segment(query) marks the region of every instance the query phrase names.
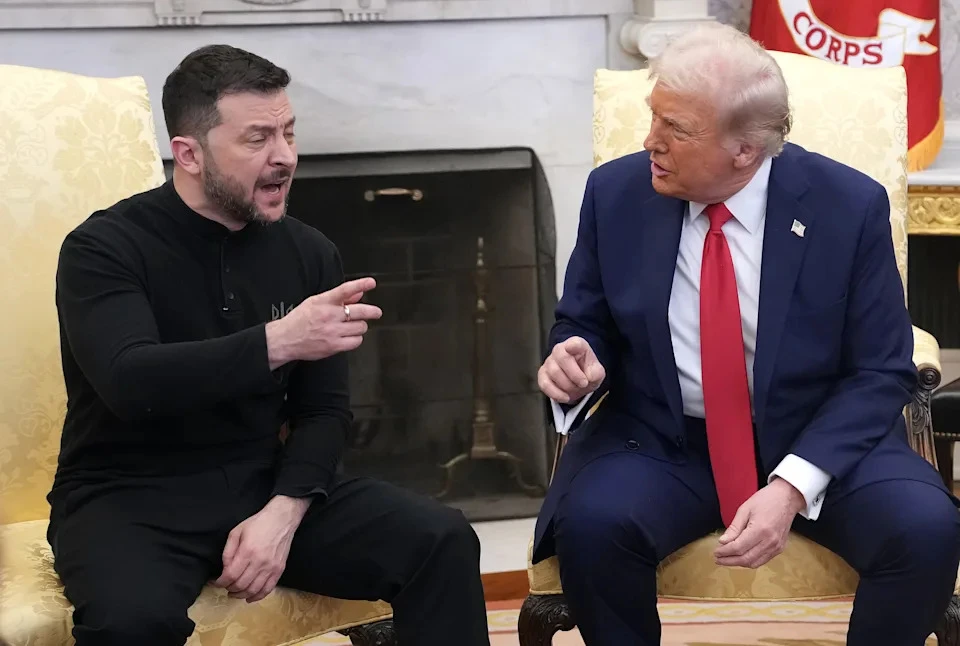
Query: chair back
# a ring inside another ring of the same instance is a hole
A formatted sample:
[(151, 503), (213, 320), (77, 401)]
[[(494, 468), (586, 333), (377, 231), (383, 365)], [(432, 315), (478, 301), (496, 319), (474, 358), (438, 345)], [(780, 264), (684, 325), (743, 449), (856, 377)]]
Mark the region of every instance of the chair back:
[(140, 77), (92, 78), (56, 71), (0, 64), (0, 232), (0, 310), (5, 314), (0, 329), (0, 498), (4, 523), (48, 518), (47, 497), (56, 465), (66, 401), (60, 358), (60, 344), (55, 295), (55, 277), (60, 247), (65, 236), (92, 213), (128, 196), (159, 185), (164, 178), (154, 122), (145, 82)]
[[(844, 66), (806, 55), (770, 51), (783, 73), (788, 87), (793, 120), (789, 141), (852, 167), (873, 178), (885, 187), (890, 197), (892, 237), (905, 294), (907, 285), (907, 86), (904, 68), (868, 68)], [(593, 148), (595, 166), (641, 150), (651, 124), (651, 112), (645, 101), (655, 83), (648, 78), (648, 70), (615, 71), (602, 69), (595, 73), (594, 91)]]

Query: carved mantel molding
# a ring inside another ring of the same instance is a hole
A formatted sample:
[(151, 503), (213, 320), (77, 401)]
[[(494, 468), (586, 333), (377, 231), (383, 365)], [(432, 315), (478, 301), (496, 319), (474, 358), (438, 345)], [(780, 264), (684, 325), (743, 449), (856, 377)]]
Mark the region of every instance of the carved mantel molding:
[(707, 0), (634, 0), (634, 16), (623, 25), (620, 32), (620, 44), (628, 53), (648, 59), (659, 55), (671, 38), (702, 23), (715, 21), (709, 14)]
[(210, 0), (0, 0), (0, 32), (7, 29), (110, 28), (283, 25), (309, 24), (475, 20), (625, 15), (632, 11), (632, 0), (570, 0), (560, 3), (552, 0)]
[(284, 22), (369, 22), (382, 20), (387, 10), (387, 0), (169, 0), (154, 0), (154, 9), (158, 26), (202, 25), (211, 22), (215, 24), (257, 24), (270, 23), (280, 19)]
[(909, 210), (908, 231), (911, 235), (960, 235), (960, 186), (938, 186), (910, 185), (908, 195)]
[(908, 178), (908, 199), (909, 209), (908, 232), (912, 235), (960, 235), (960, 121), (946, 121), (944, 142), (936, 160), (927, 170), (911, 174)]

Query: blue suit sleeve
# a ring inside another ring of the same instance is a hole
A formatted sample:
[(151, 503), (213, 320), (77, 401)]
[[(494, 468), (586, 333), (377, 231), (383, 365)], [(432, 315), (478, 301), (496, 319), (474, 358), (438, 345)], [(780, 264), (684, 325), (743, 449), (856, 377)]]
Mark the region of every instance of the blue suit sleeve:
[(572, 337), (579, 336), (586, 340), (603, 366), (609, 379), (614, 370), (614, 353), (616, 329), (605, 298), (600, 269), (594, 194), (595, 186), (595, 171), (588, 178), (581, 209), (577, 240), (566, 269), (563, 292), (555, 312), (556, 320), (549, 336), (548, 354), (556, 344)]
[(889, 220), (890, 207), (886, 191), (879, 187), (870, 203), (862, 232), (848, 294), (846, 325), (843, 334), (841, 365), (845, 373), (797, 441), (791, 452), (809, 461), (837, 479), (843, 478), (891, 429), (909, 402), (917, 385), (917, 372), (912, 359), (913, 349), (912, 324), (905, 304), (903, 286), (896, 262)]

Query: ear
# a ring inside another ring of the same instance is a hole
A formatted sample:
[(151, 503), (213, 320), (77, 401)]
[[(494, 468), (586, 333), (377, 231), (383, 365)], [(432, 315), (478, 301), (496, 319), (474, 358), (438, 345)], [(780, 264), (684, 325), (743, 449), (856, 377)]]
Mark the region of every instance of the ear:
[(171, 138), (170, 145), (173, 158), (176, 164), (192, 175), (198, 175), (201, 173), (203, 161), (203, 151), (197, 139), (190, 137), (178, 137)]
[(763, 149), (758, 146), (742, 142), (739, 142), (734, 150), (733, 163), (736, 169), (744, 169), (759, 164), (763, 157)]

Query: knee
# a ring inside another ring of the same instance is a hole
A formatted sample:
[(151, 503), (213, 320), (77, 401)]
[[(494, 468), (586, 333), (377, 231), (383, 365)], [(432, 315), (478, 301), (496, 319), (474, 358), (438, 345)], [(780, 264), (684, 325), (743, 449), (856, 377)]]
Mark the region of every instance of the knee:
[(444, 506), (438, 509), (423, 521), (419, 529), (421, 542), (429, 544), (433, 551), (438, 551), (451, 555), (466, 562), (474, 563), (479, 560), (480, 552), (480, 544), (478, 536), (461, 511)]
[(955, 575), (960, 555), (960, 511), (946, 500), (942, 505), (933, 506), (908, 522), (907, 527), (910, 531), (911, 538), (916, 544), (915, 552), (922, 556), (926, 555), (940, 567), (949, 565)]
[(630, 545), (633, 551), (654, 553), (651, 540), (644, 540), (644, 532), (630, 529), (632, 525), (629, 511), (618, 500), (605, 497), (591, 495), (587, 492), (571, 490), (560, 503), (555, 520), (555, 542), (558, 556), (568, 563), (574, 558), (611, 552), (606, 547), (617, 545)]
[(924, 571), (945, 571), (955, 575), (960, 557), (960, 512), (946, 496), (938, 491), (932, 496), (917, 497), (915, 503), (902, 508), (898, 524), (893, 528), (891, 539), (888, 544), (889, 554), (896, 560), (901, 560), (904, 567)]
[[(78, 605), (74, 613), (75, 631), (78, 644), (95, 644), (107, 646), (137, 644), (143, 646), (184, 643), (193, 632), (194, 624), (188, 617), (186, 609), (152, 595), (142, 595), (129, 588), (113, 594), (101, 596)], [(148, 581), (141, 585), (149, 585)]]

